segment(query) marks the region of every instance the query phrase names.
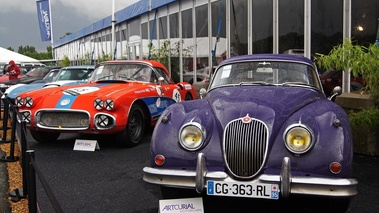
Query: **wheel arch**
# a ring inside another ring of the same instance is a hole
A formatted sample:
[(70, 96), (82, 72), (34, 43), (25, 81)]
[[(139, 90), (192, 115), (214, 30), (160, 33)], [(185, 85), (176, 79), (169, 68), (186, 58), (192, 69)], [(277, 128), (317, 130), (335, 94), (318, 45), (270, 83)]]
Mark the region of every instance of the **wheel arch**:
[(149, 127), (153, 125), (152, 120), (153, 119), (149, 110), (148, 107), (144, 101), (140, 99), (136, 99), (130, 107), (129, 111), (131, 109), (134, 104), (138, 105), (142, 108), (145, 118), (146, 127)]

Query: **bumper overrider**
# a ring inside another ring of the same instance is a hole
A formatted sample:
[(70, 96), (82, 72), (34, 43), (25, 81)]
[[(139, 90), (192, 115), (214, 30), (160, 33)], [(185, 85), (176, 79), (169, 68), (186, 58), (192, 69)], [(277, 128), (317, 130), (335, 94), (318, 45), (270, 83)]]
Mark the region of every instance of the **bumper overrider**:
[(199, 153), (197, 157), (197, 166), (196, 171), (177, 170), (163, 169), (148, 167), (143, 168), (144, 175), (143, 180), (149, 183), (170, 187), (194, 189), (199, 193), (203, 193), (207, 186), (207, 181), (220, 181), (249, 184), (278, 184), (281, 198), (285, 198), (292, 194), (309, 195), (335, 197), (351, 197), (357, 194), (357, 190), (358, 180), (351, 178), (331, 178), (309, 177), (293, 177), (291, 174), (290, 161), (288, 157), (284, 157), (282, 161), (281, 175), (273, 175), (263, 174), (250, 181), (239, 181), (232, 178), (226, 172), (211, 172), (206, 170), (205, 157), (203, 153)]

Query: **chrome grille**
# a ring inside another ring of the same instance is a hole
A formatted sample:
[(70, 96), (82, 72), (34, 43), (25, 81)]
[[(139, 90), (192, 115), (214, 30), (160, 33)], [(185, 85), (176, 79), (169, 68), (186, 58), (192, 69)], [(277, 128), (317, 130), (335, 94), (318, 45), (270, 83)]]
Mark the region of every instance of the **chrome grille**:
[(224, 133), (223, 150), (227, 166), (230, 172), (235, 176), (241, 178), (249, 178), (255, 176), (260, 170), (264, 163), (267, 150), (268, 136), (268, 128), (264, 123), (258, 120), (249, 118), (248, 115), (246, 117), (231, 121), (226, 127)]
[(87, 129), (89, 126), (89, 116), (86, 112), (80, 111), (41, 111), (37, 113), (36, 120), (38, 127), (51, 129), (72, 130)]

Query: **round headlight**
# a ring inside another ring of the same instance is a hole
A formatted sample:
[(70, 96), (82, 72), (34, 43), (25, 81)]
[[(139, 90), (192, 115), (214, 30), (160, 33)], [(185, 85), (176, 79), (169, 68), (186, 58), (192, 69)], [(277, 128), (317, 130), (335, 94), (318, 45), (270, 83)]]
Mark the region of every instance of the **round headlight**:
[(30, 97), (26, 97), (25, 102), (25, 106), (28, 107), (32, 107), (33, 105), (33, 99)]
[(108, 98), (105, 102), (105, 106), (106, 110), (110, 110), (114, 109), (114, 101), (109, 99)]
[(195, 123), (191, 122), (191, 123), (186, 124), (180, 129), (179, 138), (180, 143), (184, 149), (191, 150), (191, 151), (199, 149), (203, 143), (205, 138), (205, 132), (199, 123)]
[(100, 99), (98, 98), (94, 100), (94, 105), (95, 109), (100, 110), (103, 108), (103, 101)]
[(295, 124), (297, 125), (292, 125), (287, 128), (284, 135), (284, 139), (285, 145), (289, 151), (290, 151), (296, 154), (301, 154), (306, 152), (310, 149), (313, 144), (313, 134), (311, 130), (305, 126), (300, 124)]
[(24, 99), (21, 97), (16, 97), (15, 102), (16, 106), (18, 107), (22, 107), (24, 104)]

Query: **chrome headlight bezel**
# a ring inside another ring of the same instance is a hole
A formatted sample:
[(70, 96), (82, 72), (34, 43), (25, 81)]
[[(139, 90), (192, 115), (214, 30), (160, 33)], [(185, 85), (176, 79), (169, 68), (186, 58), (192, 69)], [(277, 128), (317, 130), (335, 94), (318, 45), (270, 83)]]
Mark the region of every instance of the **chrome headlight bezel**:
[(30, 108), (31, 107), (33, 106), (33, 102), (34, 102), (32, 98), (30, 97), (26, 97), (25, 100), (25, 106)]
[(286, 147), (289, 151), (295, 154), (303, 154), (307, 152), (313, 147), (315, 138), (313, 132), (310, 128), (305, 125), (301, 124), (293, 124), (289, 126), (288, 126), (284, 132), (283, 136), (283, 140)]
[(109, 111), (114, 109), (115, 107), (114, 101), (111, 99), (107, 99), (106, 101), (105, 99), (104, 105), (105, 109)]
[(97, 97), (94, 101), (94, 107), (96, 110), (100, 110), (103, 109), (104, 105), (104, 103), (102, 99), (98, 98)]
[[(185, 149), (190, 151), (194, 151), (200, 149), (204, 143), (206, 137), (206, 133), (204, 128), (199, 123), (195, 122), (190, 122), (185, 124), (180, 128), (179, 133), (179, 141), (181, 146)], [(188, 140), (192, 138), (192, 141)]]
[(15, 98), (15, 105), (18, 107), (23, 107), (25, 103), (25, 100), (21, 97), (19, 96)]

